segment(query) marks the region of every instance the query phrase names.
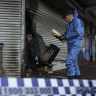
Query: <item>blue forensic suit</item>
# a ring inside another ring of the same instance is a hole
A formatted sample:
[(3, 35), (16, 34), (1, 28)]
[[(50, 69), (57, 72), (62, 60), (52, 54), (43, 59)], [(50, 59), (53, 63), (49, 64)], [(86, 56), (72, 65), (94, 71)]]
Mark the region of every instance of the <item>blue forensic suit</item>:
[(78, 14), (76, 10), (75, 10), (74, 14), (74, 18), (68, 23), (66, 30), (66, 32), (63, 32), (65, 33), (61, 35), (64, 36), (65, 36), (67, 40), (68, 51), (68, 55), (66, 61), (67, 72), (67, 76), (73, 76), (80, 75), (79, 66), (78, 68), (77, 62), (77, 58), (82, 46), (83, 33), (84, 29), (83, 21), (78, 18)]

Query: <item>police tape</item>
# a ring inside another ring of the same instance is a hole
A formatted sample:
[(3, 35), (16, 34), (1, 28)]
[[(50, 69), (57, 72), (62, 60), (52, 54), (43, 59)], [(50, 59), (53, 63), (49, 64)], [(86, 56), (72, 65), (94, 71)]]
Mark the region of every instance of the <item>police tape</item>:
[(76, 80), (74, 79), (75, 80), (61, 79), (52, 79), (36, 78), (31, 79), (33, 78), (0, 78), (0, 96), (96, 96), (96, 80)]

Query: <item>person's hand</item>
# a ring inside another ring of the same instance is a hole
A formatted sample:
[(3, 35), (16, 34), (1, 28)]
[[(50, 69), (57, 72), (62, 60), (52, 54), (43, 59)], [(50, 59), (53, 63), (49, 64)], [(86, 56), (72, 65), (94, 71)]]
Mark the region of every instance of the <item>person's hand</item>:
[(65, 37), (63, 36), (61, 36), (59, 40), (61, 41), (64, 40)]
[(56, 36), (54, 36), (58, 39), (60, 39), (60, 37)]
[(67, 40), (65, 36), (62, 36), (58, 39), (63, 43), (67, 41), (65, 40)]
[(38, 61), (38, 57), (36, 55), (35, 60), (36, 61)]
[(36, 64), (37, 66), (39, 64), (37, 55), (35, 58)]
[(65, 36), (61, 36), (59, 40), (62, 41), (62, 40), (66, 40), (66, 37)]

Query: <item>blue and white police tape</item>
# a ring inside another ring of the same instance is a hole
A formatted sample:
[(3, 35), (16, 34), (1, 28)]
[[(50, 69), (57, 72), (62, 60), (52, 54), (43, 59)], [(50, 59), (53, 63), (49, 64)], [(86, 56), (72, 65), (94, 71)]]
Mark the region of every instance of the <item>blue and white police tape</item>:
[(96, 80), (76, 80), (60, 79), (51, 79), (35, 78), (31, 79), (33, 78), (0, 78), (0, 96), (96, 96)]

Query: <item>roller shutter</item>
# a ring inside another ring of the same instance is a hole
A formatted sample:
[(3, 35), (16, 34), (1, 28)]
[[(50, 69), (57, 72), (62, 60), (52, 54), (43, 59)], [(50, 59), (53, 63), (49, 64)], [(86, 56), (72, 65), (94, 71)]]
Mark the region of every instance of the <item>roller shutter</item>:
[(0, 0), (0, 43), (3, 43), (4, 44), (3, 49), (3, 57), (2, 55), (3, 59), (2, 61), (3, 69), (7, 70), (6, 71), (6, 76), (20, 76), (21, 74), (21, 66), (24, 62), (23, 56), (24, 44), (24, 0)]
[[(62, 19), (62, 15), (61, 15), (57, 12), (49, 7), (48, 5), (44, 3), (40, 0), (38, 0), (38, 8), (36, 13), (35, 14), (34, 21), (36, 25), (36, 32), (42, 36), (44, 41), (47, 46), (50, 46), (48, 45), (53, 44), (60, 48), (60, 52), (58, 54), (55, 59), (55, 61), (63, 61), (61, 60), (65, 61), (67, 54), (67, 45), (65, 42), (64, 44), (62, 43), (54, 37), (51, 35), (51, 29), (54, 28), (61, 33), (63, 33), (65, 31), (66, 27), (66, 22)], [(33, 1), (33, 6), (35, 6), (34, 2)]]

